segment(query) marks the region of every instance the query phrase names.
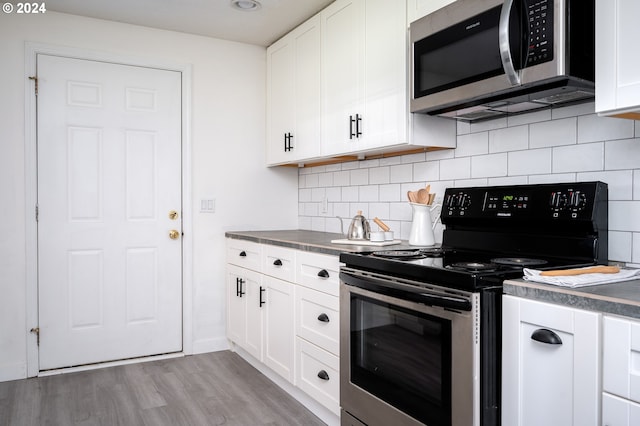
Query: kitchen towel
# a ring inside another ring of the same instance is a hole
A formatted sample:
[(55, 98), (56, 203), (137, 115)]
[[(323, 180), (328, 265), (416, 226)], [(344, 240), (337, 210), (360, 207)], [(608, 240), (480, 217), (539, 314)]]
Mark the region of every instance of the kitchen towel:
[(640, 279), (640, 269), (622, 269), (617, 273), (595, 273), (567, 276), (542, 276), (539, 274), (543, 271), (525, 268), (523, 270), (525, 280), (530, 281), (566, 287), (573, 288), (596, 285), (603, 284)]

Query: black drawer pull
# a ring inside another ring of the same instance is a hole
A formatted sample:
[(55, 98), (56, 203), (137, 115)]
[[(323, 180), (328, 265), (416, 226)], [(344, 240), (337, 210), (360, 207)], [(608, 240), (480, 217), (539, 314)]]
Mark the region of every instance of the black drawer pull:
[(242, 285), (246, 282), (241, 278), (237, 277), (236, 280), (236, 287), (237, 291), (236, 294), (238, 297), (242, 297), (245, 293), (242, 289)]
[(259, 302), (259, 307), (260, 307), (267, 302), (263, 301), (263, 292), (267, 290), (261, 286), (260, 285)]
[(282, 261), (280, 259), (276, 259), (273, 263), (273, 265), (278, 266), (282, 266)]
[(247, 255), (245, 251), (241, 251), (239, 254), (240, 257), (246, 257)]
[(550, 330), (546, 329), (538, 329), (531, 334), (531, 339), (542, 343), (556, 345), (562, 345), (562, 341), (560, 337), (554, 332)]
[(318, 321), (319, 321), (327, 323), (331, 321), (330, 320), (326, 313), (322, 313), (317, 317)]
[(329, 380), (329, 376), (327, 372), (325, 370), (321, 370), (317, 375), (320, 379), (328, 381)]
[(329, 274), (327, 270), (323, 269), (317, 273), (317, 276), (323, 278), (329, 278)]

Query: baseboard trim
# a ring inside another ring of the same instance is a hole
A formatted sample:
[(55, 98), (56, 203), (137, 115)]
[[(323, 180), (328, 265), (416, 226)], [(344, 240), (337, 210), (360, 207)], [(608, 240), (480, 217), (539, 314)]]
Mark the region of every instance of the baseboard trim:
[(0, 382), (11, 381), (15, 380), (24, 379), (27, 377), (27, 367), (25, 363), (15, 363), (13, 364), (0, 364)]

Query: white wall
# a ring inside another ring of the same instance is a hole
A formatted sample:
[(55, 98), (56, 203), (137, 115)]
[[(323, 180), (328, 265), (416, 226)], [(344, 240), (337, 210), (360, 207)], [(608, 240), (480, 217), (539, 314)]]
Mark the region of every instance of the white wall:
[[(405, 196), (408, 190), (417, 190), (428, 182), (441, 202), (445, 187), (451, 187), (568, 182), (599, 180), (609, 184), (609, 260), (640, 264), (640, 121), (598, 117), (594, 112), (594, 103), (543, 111), (473, 124), (457, 123), (457, 149), (301, 169), (299, 173), (299, 228), (335, 232), (341, 231), (337, 216), (350, 219), (359, 209), (369, 218), (379, 217), (404, 239), (408, 239), (413, 214)], [(322, 197), (328, 197), (328, 213), (320, 213)], [(442, 229), (439, 225), (436, 240), (441, 241)]]
[[(192, 238), (193, 256), (192, 274), (193, 302), (193, 348), (196, 353), (225, 347), (224, 294), (225, 230), (295, 228), (297, 224), (297, 171), (293, 169), (269, 169), (264, 166), (266, 53), (265, 48), (184, 34), (48, 12), (43, 15), (0, 14), (0, 201), (2, 208), (0, 223), (0, 381), (26, 377), (26, 341), (35, 338), (26, 332), (36, 324), (26, 324), (26, 270), (35, 266), (26, 264), (26, 218), (25, 191), (25, 86), (28, 82), (25, 66), (25, 42), (34, 42), (147, 59), (151, 61), (192, 64), (191, 133), (192, 163), (190, 173), (192, 181), (193, 234)], [(216, 198), (215, 214), (199, 214), (199, 198)]]

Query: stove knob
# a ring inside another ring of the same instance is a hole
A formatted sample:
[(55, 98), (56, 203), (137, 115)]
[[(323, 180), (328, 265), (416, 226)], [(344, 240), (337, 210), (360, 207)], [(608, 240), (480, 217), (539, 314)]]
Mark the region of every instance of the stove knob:
[(579, 211), (584, 209), (586, 205), (586, 195), (579, 191), (575, 191), (571, 193), (569, 200), (568, 207), (574, 211)]

